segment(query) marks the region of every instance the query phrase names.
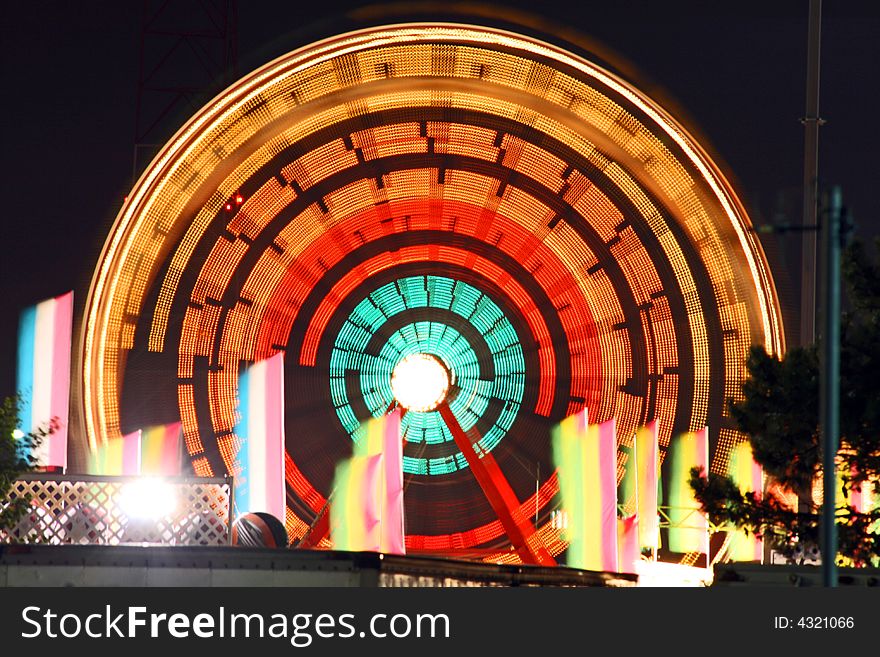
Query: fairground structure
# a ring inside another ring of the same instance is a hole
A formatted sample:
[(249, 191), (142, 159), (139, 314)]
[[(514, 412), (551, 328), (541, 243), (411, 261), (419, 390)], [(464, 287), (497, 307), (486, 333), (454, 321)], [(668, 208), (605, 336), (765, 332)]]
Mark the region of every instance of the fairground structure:
[[(667, 449), (675, 436), (708, 429), (709, 469), (726, 474), (734, 447), (744, 441), (728, 414), (728, 400), (740, 397), (748, 348), (755, 343), (778, 355), (785, 349), (780, 307), (767, 261), (742, 204), (717, 165), (676, 118), (631, 84), (580, 55), (521, 34), (463, 24), (402, 24), (370, 28), (321, 41), (272, 61), (233, 84), (189, 120), (159, 152), (127, 197), (104, 247), (75, 333), (68, 473), (87, 472), (92, 455), (143, 428), (181, 424), (184, 471), (217, 487), (224, 477), (263, 476), (243, 462), (242, 373), (281, 354), (278, 427), (285, 439), (279, 457), (284, 499), (281, 514), (291, 545), (329, 549), (334, 543), (322, 526), (333, 496), (336, 465), (350, 457), (363, 423), (401, 405), (405, 553), (517, 565), (525, 539), (562, 564), (568, 543), (559, 520), (560, 489), (550, 436), (563, 419), (588, 409), (591, 423), (615, 419), (618, 446), (629, 448), (638, 429), (655, 421), (663, 476), (668, 475)], [(673, 561), (694, 565), (700, 554), (680, 554)], [(232, 509), (210, 527), (231, 521)]]

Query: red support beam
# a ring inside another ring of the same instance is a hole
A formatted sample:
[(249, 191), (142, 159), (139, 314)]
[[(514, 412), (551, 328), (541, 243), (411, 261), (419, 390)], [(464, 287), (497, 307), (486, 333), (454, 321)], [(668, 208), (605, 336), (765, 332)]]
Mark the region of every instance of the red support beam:
[[(497, 515), (517, 552), (524, 563), (532, 565), (553, 566), (556, 562), (544, 545), (530, 521), (519, 511), (520, 503), (509, 483), (492, 455), (488, 453), (477, 454), (470, 439), (458, 423), (448, 404), (443, 403), (437, 409), (450, 430), (457, 445), (466, 459), (480, 486)], [(322, 539), (328, 536), (330, 528), (329, 508), (332, 501), (328, 500), (309, 529), (296, 547), (303, 549), (317, 548)]]
[(515, 493), (492, 455), (488, 452), (478, 455), (471, 440), (461, 427), (448, 404), (444, 402), (437, 409), (452, 434), (456, 444), (466, 459), (476, 479), (502, 524), (515, 549), (524, 563), (533, 565), (552, 566), (557, 564), (546, 548), (529, 520), (519, 511), (520, 503)]
[(328, 536), (330, 528), (330, 518), (329, 514), (330, 502), (329, 500), (322, 508), (317, 517), (296, 547), (299, 549), (313, 549), (318, 547), (322, 539)]

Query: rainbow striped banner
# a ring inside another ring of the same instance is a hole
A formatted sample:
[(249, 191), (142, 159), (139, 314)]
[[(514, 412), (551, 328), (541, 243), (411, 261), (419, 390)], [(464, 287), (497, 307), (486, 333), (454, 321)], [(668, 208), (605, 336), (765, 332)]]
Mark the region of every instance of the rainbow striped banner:
[(857, 512), (866, 514), (871, 512), (876, 506), (875, 496), (873, 492), (873, 485), (871, 481), (864, 481), (856, 488), (850, 491), (849, 496), (849, 505)]
[(90, 454), (88, 468), (90, 474), (103, 475), (139, 475), (141, 471), (141, 431), (139, 430), (110, 440), (100, 445)]
[(27, 434), (52, 423), (54, 427), (52, 434), (46, 437), (33, 454), (39, 466), (66, 468), (70, 377), (70, 361), (73, 311), (73, 291), (42, 302), (25, 310), (20, 317), (17, 374), (17, 390), (21, 400), (20, 419), (20, 430)]
[[(732, 451), (729, 462), (728, 473), (737, 485), (741, 493), (754, 492), (759, 500), (763, 492), (763, 473), (761, 468), (754, 460), (750, 443), (746, 441), (736, 445)], [(763, 561), (763, 541), (754, 534), (739, 530), (731, 532), (730, 537), (729, 554), (731, 561)]]
[[(334, 543), (339, 549), (378, 551), (391, 554), (405, 554), (402, 439), (400, 434), (401, 414), (398, 409), (389, 414), (378, 418), (373, 418), (362, 424), (356, 436), (353, 457), (337, 467), (334, 500), (331, 509), (331, 525), (333, 529)], [(374, 474), (373, 467), (379, 467), (378, 474)]]
[[(863, 481), (858, 487), (851, 487), (848, 492), (846, 504), (856, 512), (865, 514), (871, 512), (876, 506), (872, 480)], [(857, 471), (853, 468), (851, 471), (851, 477), (855, 477)], [(839, 491), (842, 487), (842, 480), (841, 485), (837, 486)], [(840, 467), (837, 471), (840, 472)]]
[(380, 545), (380, 549), (383, 553), (405, 555), (404, 510), (403, 471), (403, 445), (400, 433), (401, 417), (400, 409), (374, 422), (380, 425), (383, 442), (382, 456), (383, 460), (383, 500)]
[(708, 453), (708, 428), (699, 431), (682, 434), (672, 441), (670, 448), (670, 456), (671, 464), (669, 494), (669, 551), (682, 553), (695, 552), (709, 553), (708, 521), (695, 498), (689, 483), (691, 467), (702, 467), (705, 475), (708, 471), (709, 464)]
[(617, 548), (616, 460), (617, 456), (616, 421), (612, 419), (597, 425), (589, 425), (584, 443), (584, 476), (587, 528), (588, 536), (592, 537), (587, 546), (588, 568), (593, 570), (616, 571), (618, 565)]
[(553, 452), (562, 501), (566, 521), (563, 528), (563, 537), (568, 543), (566, 555), (566, 564), (570, 567), (586, 567), (587, 559), (586, 548), (587, 538), (583, 521), (584, 513), (583, 460), (581, 453), (581, 444), (588, 425), (588, 413), (586, 409), (578, 413), (567, 417), (554, 429), (552, 437)]
[(636, 460), (637, 480), (637, 505), (639, 546), (656, 550), (659, 546), (658, 485), (659, 452), (658, 445), (658, 424), (655, 419), (638, 431), (634, 439), (634, 451)]
[(171, 424), (154, 426), (143, 429), (141, 433), (141, 474), (156, 476), (179, 476), (181, 472), (181, 449), (182, 425), (179, 421)]
[(284, 355), (280, 353), (247, 367), (239, 376), (239, 420), (234, 429), (235, 435), (241, 440), (237, 456), (240, 468), (235, 479), (235, 505), (237, 516), (249, 512), (268, 512), (284, 523), (286, 519), (286, 490), (284, 460), (285, 450), (284, 425)]
[(381, 498), (382, 456), (378, 454), (370, 456), (354, 456), (341, 462), (337, 466), (334, 481), (334, 498), (330, 508), (331, 536), (335, 549), (351, 551), (381, 551)]
[(627, 517), (618, 519), (618, 533), (617, 537), (618, 545), (618, 565), (617, 572), (637, 574), (637, 564), (640, 560), (639, 531), (638, 532), (639, 518), (636, 513)]
[(565, 419), (554, 433), (554, 452), (564, 507), (568, 513), (569, 521), (567, 536), (569, 543), (567, 561), (568, 566), (593, 570), (616, 571), (618, 566), (617, 551), (618, 538), (616, 480), (616, 439), (615, 420), (610, 420), (599, 425), (589, 425), (586, 410)]

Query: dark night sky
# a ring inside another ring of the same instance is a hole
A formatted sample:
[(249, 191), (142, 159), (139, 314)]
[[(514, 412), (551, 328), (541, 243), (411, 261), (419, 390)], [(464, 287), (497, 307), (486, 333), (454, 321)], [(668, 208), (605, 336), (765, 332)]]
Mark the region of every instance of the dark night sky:
[[(9, 309), (0, 331), (0, 394), (10, 394), (14, 387), (14, 362), (18, 315), (23, 307), (72, 288), (85, 289), (106, 233), (120, 207), (131, 179), (140, 32), (140, 2), (20, 2), (5, 6), (0, 32), (0, 61), (3, 84), (2, 219), (4, 247), (0, 265), (0, 291)], [(802, 175), (804, 97), (808, 0), (774, 0), (729, 2), (545, 0), (495, 3), (541, 13), (544, 18), (578, 30), (630, 61), (626, 77), (672, 110), (721, 160), (756, 223), (774, 219), (781, 191), (795, 201), (789, 212), (799, 217), (799, 191)], [(871, 112), (880, 105), (878, 57), (880, 50), (880, 4), (866, 1), (825, 2), (823, 19), (821, 115), (828, 121), (820, 137), (821, 181), (840, 184), (863, 237), (880, 233), (880, 199), (876, 193), (878, 139)], [(352, 27), (342, 16), (351, 3), (330, 0), (310, 2), (239, 1), (239, 72), (243, 73), (314, 38)], [(168, 136), (178, 126), (165, 126)]]

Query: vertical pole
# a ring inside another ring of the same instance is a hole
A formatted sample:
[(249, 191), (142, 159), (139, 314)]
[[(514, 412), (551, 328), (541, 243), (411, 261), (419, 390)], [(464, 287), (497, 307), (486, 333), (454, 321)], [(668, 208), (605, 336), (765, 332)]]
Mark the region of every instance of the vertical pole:
[(837, 483), (835, 458), (839, 447), (840, 359), (840, 309), (841, 247), (840, 230), (842, 207), (842, 195), (839, 187), (833, 187), (830, 202), (821, 231), (823, 259), (823, 302), (822, 307), (823, 333), (821, 337), (820, 424), (823, 452), (823, 507), (821, 525), (821, 541), (823, 585), (827, 587), (836, 587), (838, 582), (836, 563), (838, 540), (835, 520)]
[(145, 54), (146, 32), (150, 17), (150, 0), (142, 0), (140, 42), (138, 62), (138, 83), (136, 92), (134, 138), (133, 151), (132, 172), (130, 189), (133, 189), (138, 177), (139, 145), (143, 140), (141, 133), (142, 119), (142, 111), (145, 81)]
[(230, 476), (225, 477), (229, 490), (229, 508), (227, 524), (227, 544), (232, 546), (232, 536), (235, 512), (235, 501), (234, 496), (235, 484), (234, 477)]
[(803, 188), (803, 207), (802, 256), (800, 344), (804, 346), (814, 343), (816, 330), (816, 273), (817, 249), (816, 232), (811, 228), (817, 225), (818, 177), (818, 146), (819, 128), (823, 122), (819, 116), (819, 95), (821, 0), (810, 0), (809, 11), (806, 104), (806, 112), (803, 122), (805, 129), (804, 169)]
[(540, 480), (540, 462), (537, 462), (536, 467), (536, 475), (535, 498), (535, 527), (538, 528), (539, 516), (539, 502)]

